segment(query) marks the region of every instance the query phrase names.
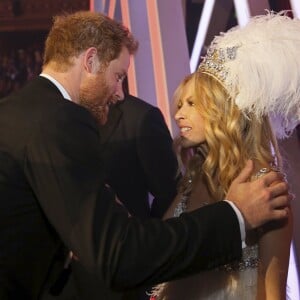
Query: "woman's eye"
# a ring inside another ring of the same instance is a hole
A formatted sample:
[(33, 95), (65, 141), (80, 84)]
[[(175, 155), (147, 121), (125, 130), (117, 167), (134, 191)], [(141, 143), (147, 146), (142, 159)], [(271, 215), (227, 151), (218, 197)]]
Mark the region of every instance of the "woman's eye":
[(195, 106), (195, 104), (192, 100), (188, 100), (187, 102), (189, 106)]
[(179, 110), (182, 106), (182, 102), (178, 102), (177, 105), (177, 110)]

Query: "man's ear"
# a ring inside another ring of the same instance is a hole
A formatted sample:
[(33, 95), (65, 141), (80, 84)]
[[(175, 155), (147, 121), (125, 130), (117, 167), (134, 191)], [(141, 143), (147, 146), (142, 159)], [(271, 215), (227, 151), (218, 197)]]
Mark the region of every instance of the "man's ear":
[(97, 53), (97, 49), (94, 47), (92, 47), (87, 49), (84, 55), (84, 67), (86, 71), (90, 73), (94, 73), (97, 72), (98, 67), (99, 63)]

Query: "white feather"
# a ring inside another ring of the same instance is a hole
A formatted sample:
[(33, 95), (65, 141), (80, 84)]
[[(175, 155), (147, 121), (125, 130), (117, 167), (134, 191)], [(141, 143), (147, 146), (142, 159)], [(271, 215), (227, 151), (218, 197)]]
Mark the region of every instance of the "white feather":
[(229, 31), (218, 36), (214, 40), (212, 44), (214, 48), (220, 49), (224, 49), (238, 46), (235, 59), (225, 61), (224, 66), (228, 72), (225, 82), (223, 82), (228, 91), (233, 97), (238, 107), (246, 113), (252, 112), (259, 117), (266, 114), (270, 114), (276, 136), (281, 138), (288, 135), (300, 121), (300, 20), (291, 18), (285, 15), (285, 12), (277, 13), (270, 12), (266, 15), (254, 17), (250, 19), (249, 23), (243, 27), (235, 27)]

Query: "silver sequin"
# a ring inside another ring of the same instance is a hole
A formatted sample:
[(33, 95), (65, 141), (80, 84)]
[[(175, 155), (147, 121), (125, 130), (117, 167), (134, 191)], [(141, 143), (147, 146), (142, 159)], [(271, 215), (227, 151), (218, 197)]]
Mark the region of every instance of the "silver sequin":
[[(257, 268), (259, 263), (258, 252), (258, 246), (257, 244), (248, 246), (242, 249), (242, 258), (239, 260), (222, 266), (217, 269), (229, 272), (236, 271), (242, 271), (251, 268)], [(187, 205), (190, 195), (189, 193), (183, 193), (180, 202), (176, 206), (174, 212), (174, 217), (178, 217), (187, 210)], [(258, 178), (268, 173), (271, 169), (267, 168), (261, 168), (254, 176), (254, 178)], [(188, 181), (189, 185), (193, 184), (190, 178)], [(203, 206), (209, 204), (206, 202), (201, 205)], [(273, 171), (273, 166), (272, 168)]]
[(259, 261), (258, 254), (258, 245), (256, 244), (252, 246), (248, 246), (242, 249), (242, 257), (240, 260), (227, 264), (224, 265), (218, 268), (222, 270), (229, 272), (236, 271), (243, 271), (249, 268), (257, 268), (258, 266)]

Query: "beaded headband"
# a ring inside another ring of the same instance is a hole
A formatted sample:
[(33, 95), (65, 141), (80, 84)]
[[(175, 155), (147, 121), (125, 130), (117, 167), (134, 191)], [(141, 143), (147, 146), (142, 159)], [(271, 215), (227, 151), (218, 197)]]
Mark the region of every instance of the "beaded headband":
[(217, 80), (226, 88), (229, 83), (226, 84), (226, 80), (229, 70), (225, 67), (225, 62), (229, 60), (233, 60), (236, 58), (237, 50), (238, 46), (234, 46), (223, 49), (224, 48), (219, 48), (219, 49), (212, 44), (208, 50), (206, 55), (203, 59), (202, 63), (199, 66), (197, 70), (213, 77)]
[(252, 17), (247, 25), (241, 28), (237, 26), (227, 32), (215, 37), (197, 71), (210, 75), (221, 83), (235, 102), (239, 109), (246, 114), (253, 113), (259, 118), (264, 115), (270, 116), (276, 136), (280, 138), (288, 136), (300, 121), (300, 20), (289, 18), (284, 12), (278, 13), (268, 12), (268, 15)]

